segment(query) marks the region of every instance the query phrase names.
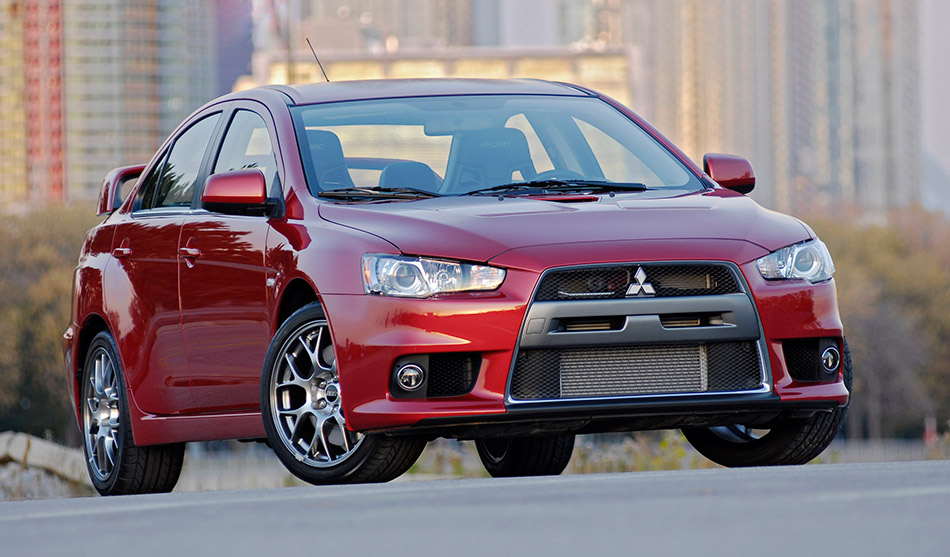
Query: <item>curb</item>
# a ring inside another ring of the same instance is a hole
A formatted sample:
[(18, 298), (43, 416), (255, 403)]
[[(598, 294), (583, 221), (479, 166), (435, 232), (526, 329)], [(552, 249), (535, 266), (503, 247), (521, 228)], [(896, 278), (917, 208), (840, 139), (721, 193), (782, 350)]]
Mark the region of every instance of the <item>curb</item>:
[(42, 469), (66, 481), (91, 487), (82, 451), (62, 446), (28, 434), (9, 431), (0, 433), (0, 465), (15, 462), (21, 463), (24, 468), (29, 467)]

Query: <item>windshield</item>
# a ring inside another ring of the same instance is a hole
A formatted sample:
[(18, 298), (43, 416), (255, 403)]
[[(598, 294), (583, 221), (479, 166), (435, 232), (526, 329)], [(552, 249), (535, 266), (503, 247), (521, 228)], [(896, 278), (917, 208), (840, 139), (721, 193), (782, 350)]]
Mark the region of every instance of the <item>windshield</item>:
[(404, 197), (408, 190), (444, 195), (458, 195), (492, 191), (532, 191), (524, 183), (578, 187), (587, 184), (628, 184), (628, 191), (663, 189), (694, 191), (704, 188), (698, 178), (645, 131), (599, 98), (527, 95), (485, 95), (411, 98), (343, 102), (293, 107), (292, 112), (309, 187), (314, 196), (330, 190), (354, 191), (367, 189), (397, 191)]

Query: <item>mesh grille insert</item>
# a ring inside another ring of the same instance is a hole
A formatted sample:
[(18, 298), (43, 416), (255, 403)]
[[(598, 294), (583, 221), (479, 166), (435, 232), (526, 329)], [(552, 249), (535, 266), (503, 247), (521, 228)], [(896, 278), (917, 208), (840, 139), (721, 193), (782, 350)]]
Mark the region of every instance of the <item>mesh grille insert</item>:
[(729, 266), (720, 264), (632, 264), (597, 267), (564, 269), (548, 273), (542, 280), (535, 297), (536, 301), (599, 299), (613, 299), (624, 298), (631, 284), (639, 284), (635, 276), (638, 269), (642, 267), (646, 275), (644, 283), (652, 285), (656, 297), (732, 294), (740, 291), (735, 276)]
[(787, 367), (793, 378), (797, 380), (814, 381), (818, 379), (818, 339), (803, 339), (799, 340), (787, 340), (783, 341), (783, 350)]
[(477, 354), (461, 353), (450, 353), (446, 354), (433, 354), (429, 356), (429, 364), (426, 391), (426, 396), (431, 397), (461, 396), (470, 392), (474, 386), (481, 360), (481, 356)]
[(515, 399), (528, 400), (561, 399), (586, 397), (739, 391), (757, 389), (761, 384), (761, 372), (757, 350), (754, 341), (682, 345), (621, 346), (610, 347), (522, 350), (518, 356), (511, 384), (511, 394)]

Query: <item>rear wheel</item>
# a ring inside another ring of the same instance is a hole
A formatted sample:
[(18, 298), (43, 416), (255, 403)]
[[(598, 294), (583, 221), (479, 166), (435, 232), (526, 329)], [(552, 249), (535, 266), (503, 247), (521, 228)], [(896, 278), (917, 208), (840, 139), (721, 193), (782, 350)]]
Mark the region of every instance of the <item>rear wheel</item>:
[[(739, 424), (708, 428), (684, 429), (683, 433), (692, 446), (705, 457), (721, 465), (732, 467), (805, 464), (820, 455), (833, 440), (847, 414), (848, 404), (828, 412), (823, 412), (807, 418), (779, 420), (766, 430)], [(851, 391), (853, 374), (850, 350), (845, 340), (842, 361), (842, 372), (845, 385)]]
[(142, 447), (135, 445), (129, 420), (129, 412), (124, 379), (114, 341), (109, 333), (101, 332), (93, 339), (86, 357), (81, 387), (81, 421), (87, 467), (94, 487), (101, 495), (116, 495), (170, 492), (178, 482), (184, 458), (184, 444), (159, 445)]
[(327, 320), (319, 304), (314, 303), (297, 310), (279, 329), (269, 349), (262, 374), (261, 395), (262, 415), (269, 442), (275, 453), (288, 470), (303, 481), (316, 484), (387, 482), (401, 475), (411, 467), (425, 447), (425, 441), (413, 438), (363, 434), (347, 429), (342, 402), (343, 396), (338, 374), (333, 343)]
[(573, 450), (575, 438), (574, 434), (560, 434), (558, 435), (476, 440), (475, 444), (480, 458), (487, 471), (494, 477), (507, 477), (557, 475), (561, 474), (568, 464)]

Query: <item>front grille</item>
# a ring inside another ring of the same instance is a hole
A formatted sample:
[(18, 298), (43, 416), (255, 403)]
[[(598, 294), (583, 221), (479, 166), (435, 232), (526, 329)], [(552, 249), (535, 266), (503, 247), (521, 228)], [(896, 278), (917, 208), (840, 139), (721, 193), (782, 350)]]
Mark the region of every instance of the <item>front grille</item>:
[(481, 356), (477, 354), (463, 353), (451, 353), (447, 354), (433, 354), (429, 356), (428, 377), (426, 387), (426, 396), (431, 397), (460, 396), (470, 392), (474, 386), (481, 360)]
[(624, 298), (631, 284), (639, 284), (635, 276), (641, 266), (647, 275), (643, 282), (652, 286), (656, 297), (690, 296), (730, 294), (740, 292), (737, 281), (730, 267), (723, 264), (632, 264), (564, 269), (550, 272), (544, 276), (535, 297), (535, 301), (602, 299), (613, 299)]
[(511, 383), (511, 397), (521, 400), (536, 400), (664, 394), (743, 391), (757, 389), (761, 384), (761, 372), (757, 350), (754, 341), (700, 344), (633, 346), (525, 350), (519, 351)]

